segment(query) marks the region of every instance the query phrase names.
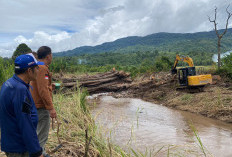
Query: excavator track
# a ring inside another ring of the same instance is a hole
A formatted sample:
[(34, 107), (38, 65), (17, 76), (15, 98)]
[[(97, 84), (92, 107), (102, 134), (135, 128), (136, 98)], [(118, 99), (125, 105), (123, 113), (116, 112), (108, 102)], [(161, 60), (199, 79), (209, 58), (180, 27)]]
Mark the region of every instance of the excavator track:
[(176, 90), (176, 91), (180, 91), (188, 93), (195, 93), (204, 92), (204, 87), (206, 86), (193, 87), (179, 86), (181, 87), (177, 87)]

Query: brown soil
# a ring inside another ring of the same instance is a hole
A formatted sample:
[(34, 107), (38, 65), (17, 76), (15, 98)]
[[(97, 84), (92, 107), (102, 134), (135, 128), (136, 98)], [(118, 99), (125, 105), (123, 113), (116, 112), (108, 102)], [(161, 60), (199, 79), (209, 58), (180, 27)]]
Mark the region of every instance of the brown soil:
[(176, 90), (178, 86), (176, 76), (171, 75), (169, 72), (165, 72), (155, 73), (151, 75), (150, 74), (146, 74), (131, 81), (129, 74), (122, 72), (112, 71), (105, 73), (99, 73), (95, 75), (89, 76), (90, 75), (82, 76), (66, 76), (66, 78), (62, 76), (56, 78), (55, 80), (62, 80), (64, 87), (71, 85), (76, 85), (75, 81), (79, 80), (79, 87), (85, 87), (92, 94), (96, 93), (113, 92), (113, 97), (126, 97), (139, 98), (153, 103), (160, 104), (168, 107), (191, 112), (203, 115), (212, 118), (221, 120), (227, 122), (232, 123), (232, 87), (230, 82), (224, 79), (217, 75), (213, 75), (213, 84), (205, 87), (203, 91), (194, 90), (194, 93), (185, 88), (180, 90)]
[(210, 85), (204, 88), (203, 92), (196, 92), (192, 93), (188, 90), (186, 88), (181, 90), (176, 90), (176, 79), (172, 77), (172, 75), (168, 73), (160, 72), (162, 73), (153, 74), (152, 76), (146, 75), (142, 77), (138, 78), (133, 82), (131, 87), (125, 92), (117, 93), (114, 94), (115, 97), (127, 97), (140, 98), (146, 101), (152, 102), (157, 104), (161, 104), (168, 107), (203, 115), (212, 118), (221, 120), (227, 122), (232, 123), (232, 88), (231, 84), (227, 81), (220, 78), (220, 76), (213, 76), (213, 85)]

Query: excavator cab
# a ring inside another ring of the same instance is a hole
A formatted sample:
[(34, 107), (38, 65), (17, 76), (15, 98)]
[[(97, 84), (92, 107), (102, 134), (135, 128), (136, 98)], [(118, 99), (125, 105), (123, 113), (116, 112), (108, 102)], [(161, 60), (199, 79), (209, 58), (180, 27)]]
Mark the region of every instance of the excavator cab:
[[(180, 87), (181, 86), (186, 86), (190, 88), (194, 88), (203, 87), (208, 84), (212, 84), (212, 78), (211, 74), (201, 75), (197, 75), (196, 72), (195, 66), (194, 66), (192, 58), (191, 58), (187, 56), (179, 56), (177, 53), (176, 57), (176, 61), (175, 59), (174, 65), (171, 71), (173, 75), (174, 74), (178, 74), (178, 79)], [(183, 61), (187, 63), (188, 63), (189, 67), (181, 68), (177, 70), (177, 68), (176, 67), (179, 61)]]
[(178, 81), (179, 79), (179, 84), (182, 86), (188, 86), (188, 76), (195, 76), (196, 74), (195, 67), (185, 67), (187, 68), (183, 68), (179, 69), (178, 78), (179, 78)]

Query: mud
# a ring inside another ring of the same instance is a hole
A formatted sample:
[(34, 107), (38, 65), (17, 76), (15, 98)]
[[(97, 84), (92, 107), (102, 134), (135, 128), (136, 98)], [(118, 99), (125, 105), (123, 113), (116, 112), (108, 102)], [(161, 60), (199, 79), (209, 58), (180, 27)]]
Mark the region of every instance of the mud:
[[(232, 157), (232, 152), (231, 148), (232, 140), (231, 142), (232, 125), (218, 120), (214, 120), (203, 116), (183, 111), (171, 109), (164, 106), (144, 101), (140, 99), (130, 98), (115, 98), (105, 95), (99, 96), (93, 95), (90, 103), (91, 109), (91, 113), (93, 116), (95, 121), (106, 139), (109, 138), (113, 142), (128, 152), (130, 152), (128, 147), (132, 148), (145, 154), (145, 150), (152, 150), (156, 153), (149, 155), (152, 156), (186, 156), (190, 157), (203, 156), (202, 151), (198, 146), (198, 142), (193, 131), (194, 129), (197, 130), (197, 134), (203, 143), (207, 157), (209, 156), (222, 157)], [(169, 155), (166, 151), (168, 146), (174, 145), (173, 149), (170, 149)], [(163, 151), (156, 154), (157, 151), (162, 148)]]
[[(146, 74), (133, 80), (133, 82), (117, 82), (117, 85), (111, 86), (104, 84), (105, 82), (99, 76), (98, 82), (102, 82), (97, 87), (96, 83), (94, 88), (99, 89), (94, 91), (98, 93), (113, 92), (112, 96), (116, 97), (133, 98), (138, 98), (150, 102), (163, 105), (168, 107), (186, 111), (202, 115), (227, 122), (232, 123), (232, 84), (227, 80), (217, 75), (213, 75), (213, 84), (205, 87), (202, 92), (194, 91), (193, 93), (186, 89), (177, 90), (177, 78), (168, 72), (158, 72), (160, 73)], [(70, 79), (90, 78), (95, 78), (100, 75), (106, 76), (115, 72), (116, 71), (111, 71), (111, 72), (95, 74), (95, 75), (90, 77), (88, 75), (80, 77), (74, 76), (65, 76)], [(60, 76), (54, 80), (63, 80), (64, 76)], [(126, 74), (126, 78), (130, 79), (130, 77)], [(108, 84), (112, 84), (114, 82), (107, 82)], [(90, 90), (89, 93), (94, 92)]]
[(136, 79), (128, 90), (123, 92), (113, 94), (114, 97), (124, 97), (139, 98), (146, 101), (158, 104), (161, 104), (168, 107), (190, 112), (202, 115), (207, 117), (216, 119), (224, 121), (232, 124), (232, 87), (230, 82), (222, 79), (218, 76), (213, 76), (213, 84), (205, 87), (202, 92), (197, 92), (191, 93), (187, 90), (176, 90), (176, 82), (169, 73), (160, 72), (162, 73), (153, 74), (152, 76), (146, 75)]

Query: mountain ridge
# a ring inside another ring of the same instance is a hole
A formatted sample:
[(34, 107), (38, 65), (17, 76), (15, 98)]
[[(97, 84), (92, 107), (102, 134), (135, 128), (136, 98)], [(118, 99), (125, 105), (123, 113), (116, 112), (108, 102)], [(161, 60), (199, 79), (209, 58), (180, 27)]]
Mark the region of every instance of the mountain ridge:
[[(205, 32), (187, 33), (175, 33), (161, 32), (148, 35), (144, 36), (130, 36), (118, 39), (114, 41), (110, 42), (106, 42), (99, 45), (93, 46), (84, 46), (78, 47), (72, 50), (65, 51), (56, 53), (54, 53), (54, 56), (78, 56), (84, 54), (91, 54), (105, 52), (120, 52), (125, 53), (139, 51), (153, 51), (157, 50), (161, 51), (184, 52), (189, 52), (193, 51), (202, 52), (217, 52), (217, 37), (214, 30), (209, 32), (203, 31)], [(224, 52), (232, 49), (232, 28), (228, 28), (226, 35), (222, 39), (222, 52)], [(219, 30), (219, 33), (225, 30), (221, 29), (223, 30)]]

